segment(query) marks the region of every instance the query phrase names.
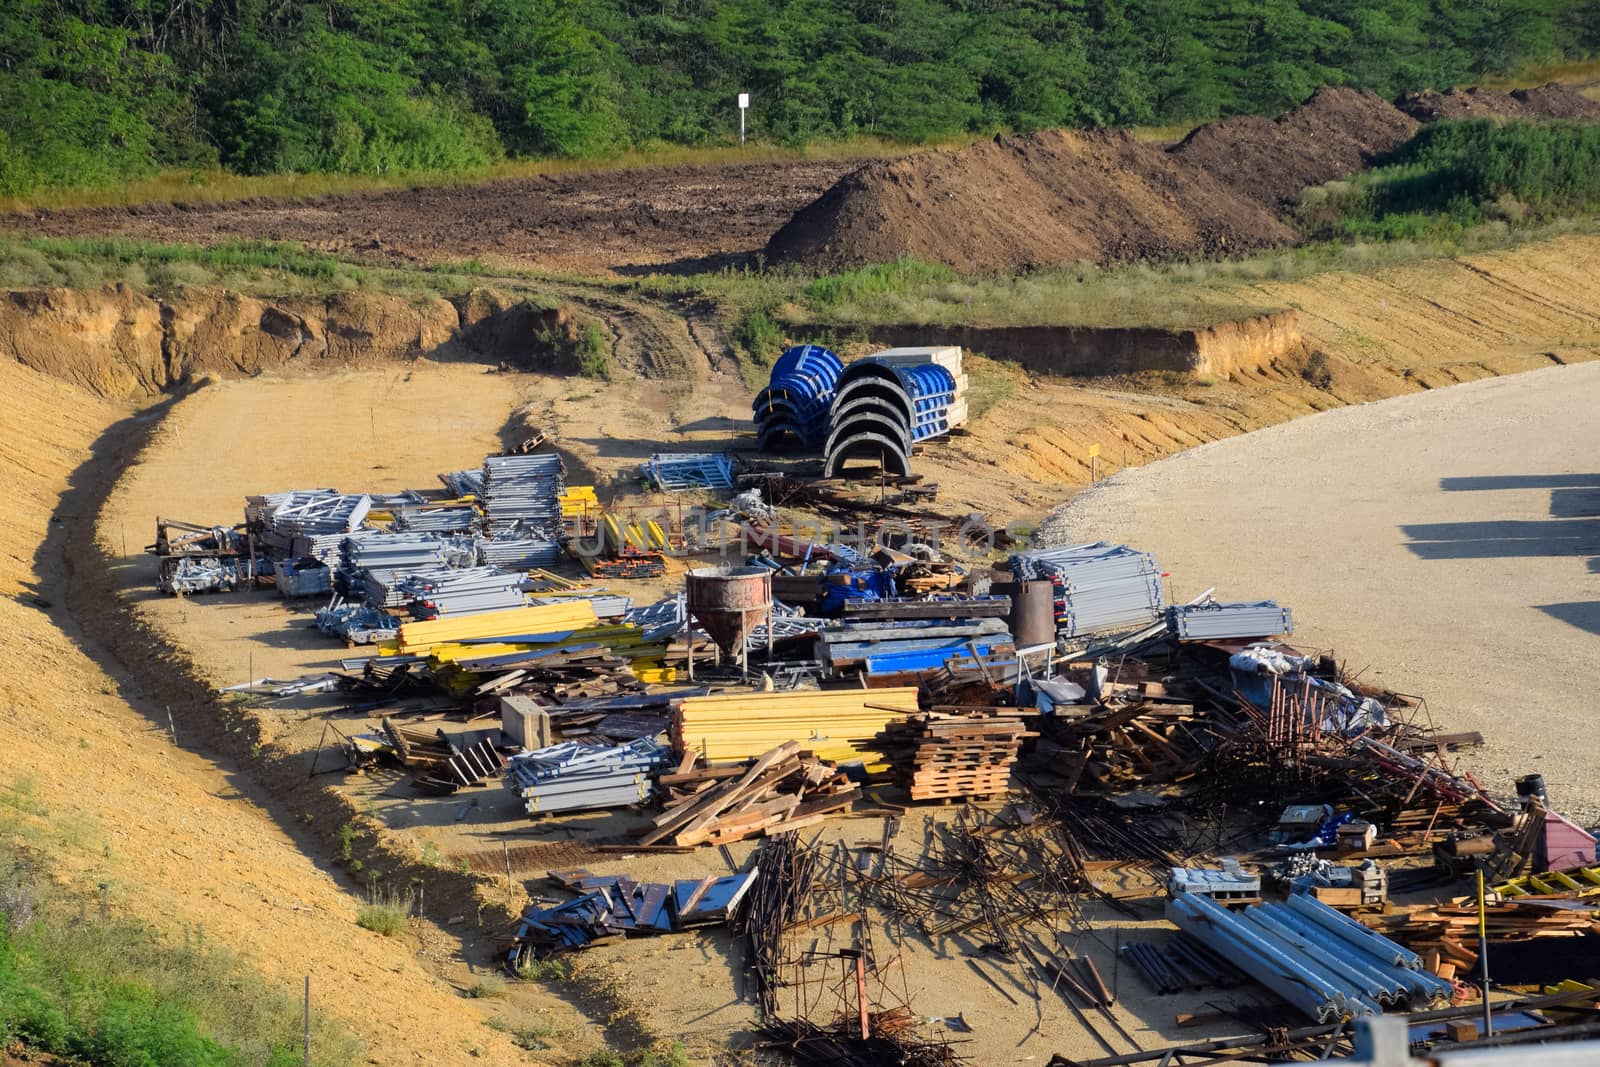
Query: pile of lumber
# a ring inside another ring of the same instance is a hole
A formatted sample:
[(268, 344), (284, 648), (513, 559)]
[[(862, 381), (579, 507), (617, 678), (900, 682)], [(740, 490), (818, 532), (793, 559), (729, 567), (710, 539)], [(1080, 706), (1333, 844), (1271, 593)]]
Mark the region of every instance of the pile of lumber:
[(914, 801), (1003, 794), (1007, 791), (1011, 772), (1024, 738), (1038, 736), (1025, 729), (1020, 712), (1005, 715), (998, 710), (991, 713), (969, 714), (927, 713), (888, 723), (872, 744), (890, 764), (895, 784), (906, 790)]
[(457, 746), (440, 730), (428, 731), (400, 725), (389, 716), (380, 720), (382, 734), (397, 759), (413, 772), (417, 786), (429, 793), (448, 794), (502, 773), (503, 762), (491, 739), (485, 738), (464, 749)]
[(598, 620), (591, 604), (584, 600), (573, 600), (553, 604), (515, 608), (472, 615), (402, 623), (395, 647), (382, 649), (384, 654), (428, 655), (440, 647), (474, 643), (498, 638), (508, 643), (536, 643), (551, 636), (597, 625)]
[(667, 795), (666, 807), (641, 839), (641, 845), (697, 846), (706, 844), (720, 845), (758, 835), (771, 834), (813, 825), (826, 815), (848, 808), (860, 796), (860, 788), (832, 764), (801, 753), (801, 744), (792, 741), (781, 744), (746, 765), (695, 769), (695, 754), (687, 753), (677, 771), (659, 776), (658, 785)]
[(839, 761), (862, 758), (855, 743), (869, 740), (890, 721), (917, 711), (917, 688), (906, 687), (874, 690), (850, 689), (733, 693), (684, 699), (675, 712), (671, 734), (675, 753), (695, 752), (710, 763), (759, 757), (775, 746), (791, 740), (804, 740), (804, 749), (821, 759)]
[[(1418, 906), (1395, 913), (1360, 917), (1365, 924), (1422, 956), (1425, 968), (1448, 980), (1467, 973), (1478, 959), (1478, 910), (1474, 901), (1462, 900), (1454, 903)], [(1550, 937), (1571, 937), (1596, 931), (1596, 912), (1534, 901), (1494, 902), (1486, 908), (1486, 930), (1491, 942), (1522, 941)]]
[(1102, 706), (1082, 718), (1051, 717), (1051, 724), (1036, 751), (1039, 781), (1065, 793), (1134, 788), (1183, 780), (1194, 775), (1205, 755), (1206, 728), (1197, 718), (1194, 706), (1187, 704), (1149, 702), (1118, 707)]

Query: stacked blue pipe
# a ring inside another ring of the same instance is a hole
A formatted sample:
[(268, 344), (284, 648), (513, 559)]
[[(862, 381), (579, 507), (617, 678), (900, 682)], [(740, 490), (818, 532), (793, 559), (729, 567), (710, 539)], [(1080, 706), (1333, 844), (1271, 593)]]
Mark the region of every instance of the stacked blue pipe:
[(895, 366), (868, 358), (851, 363), (837, 378), (825, 448), (825, 477), (839, 477), (847, 461), (867, 460), (895, 475), (910, 475), (910, 457), (914, 443), (951, 430), (950, 410), (956, 398), (957, 383), (950, 369), (934, 363)]
[(757, 395), (752, 405), (760, 449), (772, 451), (795, 445), (814, 451), (822, 448), (828, 433), (830, 406), (844, 365), (835, 353), (817, 344), (790, 347), (774, 364), (768, 386)]

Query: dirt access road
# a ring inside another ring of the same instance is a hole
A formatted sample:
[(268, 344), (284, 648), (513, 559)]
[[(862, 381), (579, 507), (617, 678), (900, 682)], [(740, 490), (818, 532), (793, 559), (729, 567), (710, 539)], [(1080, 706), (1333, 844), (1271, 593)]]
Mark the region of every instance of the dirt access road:
[(244, 239), (300, 242), (313, 249), (348, 258), (406, 264), (481, 257), (504, 265), (591, 275), (659, 270), (712, 270), (755, 254), (787, 219), (860, 164), (860, 160), (809, 161), (663, 167), (541, 176), (468, 185), (429, 187), (286, 201), (262, 199), (212, 204), (162, 204), (0, 216), (0, 228), (28, 236), (133, 236), (151, 240), (209, 245)]
[(1543, 370), (1335, 410), (1205, 446), (1117, 476), (1058, 509), (1040, 531), (1053, 543), (1113, 539), (1149, 549), (1170, 573), (1172, 597), (1184, 600), (1215, 584), (1220, 599), (1274, 598), (1294, 609), (1299, 647), (1332, 649), (1368, 681), (1427, 698), (1431, 716), (1448, 730), (1481, 730), (1489, 743), (1463, 760), (1493, 794), (1510, 794), (1516, 775), (1543, 773), (1555, 807), (1589, 825), (1600, 819), (1600, 786), (1588, 728), (1593, 695), (1600, 687), (1600, 418), (1600, 364)]

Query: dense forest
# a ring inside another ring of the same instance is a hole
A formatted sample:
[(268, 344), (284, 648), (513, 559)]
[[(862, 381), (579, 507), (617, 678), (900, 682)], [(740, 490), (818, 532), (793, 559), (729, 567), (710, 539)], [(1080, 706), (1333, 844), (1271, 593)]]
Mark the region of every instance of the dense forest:
[(751, 133), (784, 144), (865, 134), (910, 142), (991, 129), (1193, 122), (1231, 113), (1281, 111), (1326, 82), (1352, 84), (1382, 93), (1459, 84), (1482, 74), (1600, 51), (1600, 0), (322, 0), (6, 0), (0, 7), (0, 193), (25, 193), (46, 184), (104, 184), (173, 167), (223, 167), (243, 173), (326, 171), (377, 173), (476, 166), (526, 155), (590, 156), (626, 147), (725, 142), (737, 125), (735, 93), (751, 92)]

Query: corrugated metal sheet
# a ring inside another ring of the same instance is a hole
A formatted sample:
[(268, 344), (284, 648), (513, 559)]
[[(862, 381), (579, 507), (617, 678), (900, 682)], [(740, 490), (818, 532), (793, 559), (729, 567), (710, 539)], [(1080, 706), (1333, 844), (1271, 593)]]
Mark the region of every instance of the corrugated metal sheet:
[(1160, 570), (1153, 556), (1124, 546), (1102, 542), (1058, 547), (1014, 554), (1009, 561), (1010, 569), (1021, 580), (1050, 580), (1055, 587), (1057, 631), (1067, 637), (1101, 632), (1138, 629), (1161, 620), (1165, 604)]

